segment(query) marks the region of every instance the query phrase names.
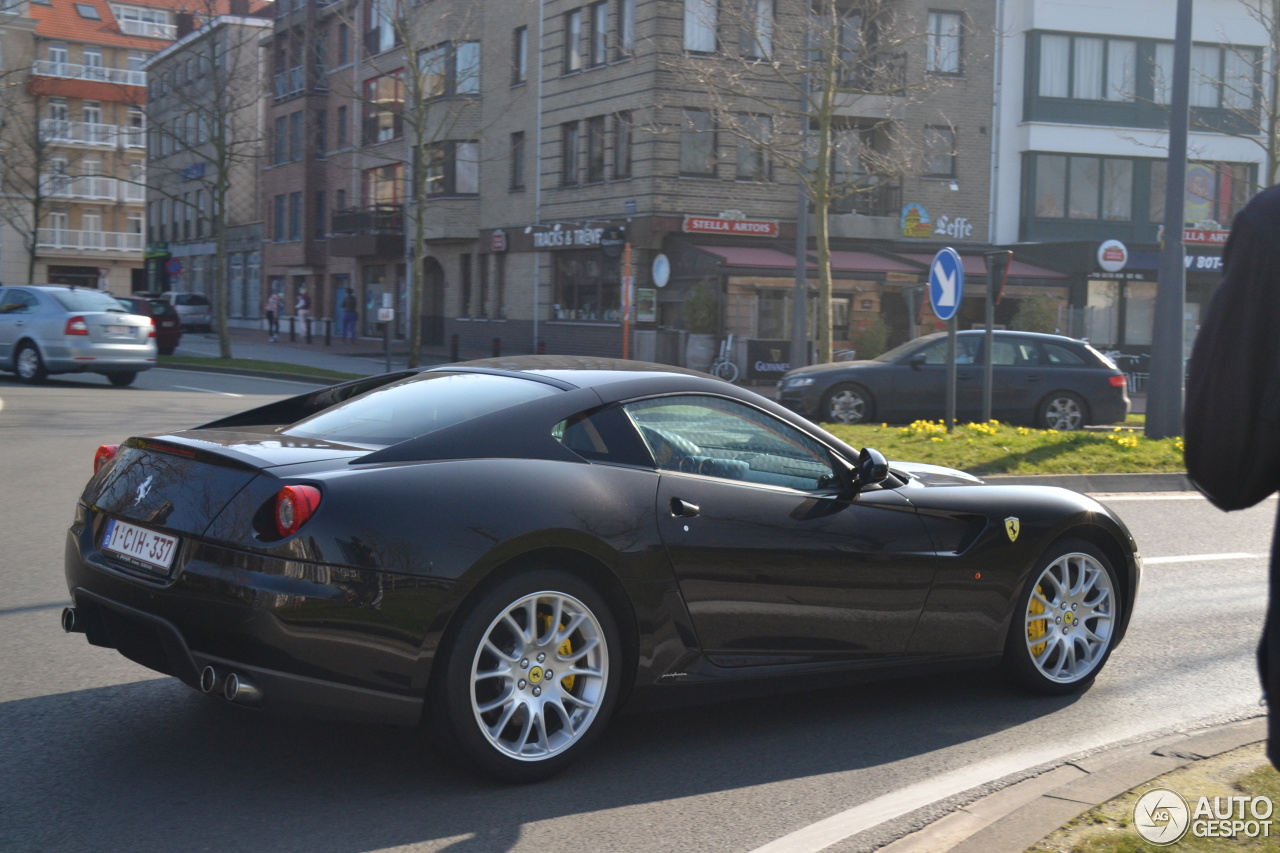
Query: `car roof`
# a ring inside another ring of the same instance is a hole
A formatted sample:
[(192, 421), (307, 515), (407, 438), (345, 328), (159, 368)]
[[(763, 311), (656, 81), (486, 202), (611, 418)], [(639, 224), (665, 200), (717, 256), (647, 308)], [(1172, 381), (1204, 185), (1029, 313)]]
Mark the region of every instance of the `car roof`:
[(632, 384), (640, 380), (681, 377), (689, 377), (716, 384), (722, 384), (705, 373), (676, 366), (621, 359), (587, 356), (553, 355), (528, 355), (485, 359), (443, 366), (433, 370), (488, 370), (529, 374), (530, 378), (541, 377), (570, 387), (599, 389), (617, 384)]

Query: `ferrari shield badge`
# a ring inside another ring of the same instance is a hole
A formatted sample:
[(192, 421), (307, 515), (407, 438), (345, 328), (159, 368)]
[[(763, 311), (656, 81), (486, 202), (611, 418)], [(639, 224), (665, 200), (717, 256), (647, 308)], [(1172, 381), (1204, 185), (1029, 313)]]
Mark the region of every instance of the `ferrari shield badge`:
[(1010, 541), (1013, 542), (1017, 540), (1020, 530), (1020, 520), (1016, 517), (1009, 517), (1004, 520), (1005, 529)]

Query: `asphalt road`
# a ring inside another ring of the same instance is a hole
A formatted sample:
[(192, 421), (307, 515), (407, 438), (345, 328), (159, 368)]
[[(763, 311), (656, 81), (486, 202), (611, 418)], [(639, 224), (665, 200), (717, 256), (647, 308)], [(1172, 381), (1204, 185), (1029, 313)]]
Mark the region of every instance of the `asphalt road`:
[[(845, 838), (830, 849), (862, 851), (906, 832), (948, 807), (928, 802), (1056, 758), (1162, 730), (1259, 714), (1252, 654), (1265, 606), (1265, 564), (1276, 503), (1224, 516), (1199, 499), (1123, 495), (1115, 504), (1151, 560), (1129, 636), (1088, 694), (1064, 699), (1029, 698), (988, 672), (866, 685), (619, 717), (594, 756), (542, 786), (508, 788), (481, 782), (435, 758), (409, 730), (267, 717), (224, 705), (60, 630), (57, 616), (68, 599), (61, 568), (65, 531), (98, 444), (213, 419), (309, 387), (268, 380), (157, 370), (140, 376), (134, 389), (114, 389), (98, 376), (30, 388), (0, 376), (0, 757), (0, 850), (9, 851), (455, 851), (751, 851), (834, 815), (847, 815)], [(877, 826), (880, 816), (908, 813)]]

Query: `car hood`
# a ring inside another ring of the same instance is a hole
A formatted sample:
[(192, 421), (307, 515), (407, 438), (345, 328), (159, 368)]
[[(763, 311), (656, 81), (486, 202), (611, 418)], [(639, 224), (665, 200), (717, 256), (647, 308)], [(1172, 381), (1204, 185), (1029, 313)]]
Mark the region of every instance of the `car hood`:
[(892, 461), (888, 464), (891, 469), (910, 474), (916, 481), (926, 486), (969, 485), (979, 485), (984, 482), (975, 476), (959, 470), (947, 467), (913, 462)]
[(860, 368), (880, 366), (884, 363), (871, 360), (857, 360), (853, 361), (830, 362), (805, 366), (790, 370), (784, 375), (784, 379), (802, 375), (809, 375), (846, 370), (852, 368)]

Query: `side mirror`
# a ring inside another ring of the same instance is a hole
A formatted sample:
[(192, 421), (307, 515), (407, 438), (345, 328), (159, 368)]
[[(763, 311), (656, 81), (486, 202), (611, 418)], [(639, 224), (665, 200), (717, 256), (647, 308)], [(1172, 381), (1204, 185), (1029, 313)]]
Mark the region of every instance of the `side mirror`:
[(887, 462), (880, 452), (872, 448), (863, 448), (860, 453), (854, 470), (850, 472), (852, 480), (850, 491), (850, 497), (854, 497), (867, 487), (881, 483), (888, 478), (889, 471)]
[(917, 353), (910, 358), (909, 363), (912, 369), (918, 371), (926, 362), (926, 357), (925, 353)]

